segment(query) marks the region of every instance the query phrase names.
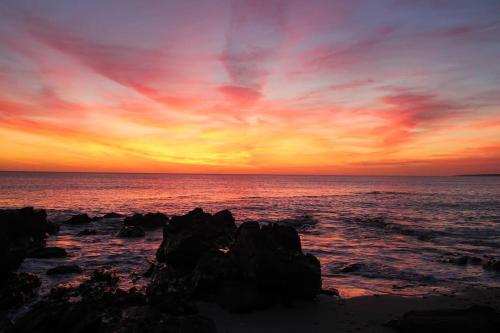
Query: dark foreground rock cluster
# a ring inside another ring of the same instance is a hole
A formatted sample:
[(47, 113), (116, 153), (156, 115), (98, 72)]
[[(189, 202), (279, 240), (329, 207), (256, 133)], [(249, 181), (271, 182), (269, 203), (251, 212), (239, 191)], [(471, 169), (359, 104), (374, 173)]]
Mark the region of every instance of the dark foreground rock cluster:
[[(300, 238), (294, 228), (274, 224), (262, 226), (257, 223), (244, 223), (238, 228), (231, 213), (225, 210), (212, 215), (198, 208), (184, 215), (168, 218), (162, 214), (135, 215), (125, 219), (121, 233), (129, 233), (125, 237), (141, 236), (143, 228), (163, 227), (163, 240), (157, 251), (156, 260), (144, 275), (152, 278), (145, 290), (132, 289), (128, 291), (120, 289), (117, 284), (119, 279), (112, 269), (98, 269), (92, 272), (87, 280), (78, 286), (59, 285), (47, 295), (30, 307), (29, 311), (11, 321), (5, 314), (10, 310), (33, 299), (41, 280), (33, 274), (13, 273), (20, 263), (12, 264), (5, 274), (3, 287), (0, 291), (0, 325), (0, 331), (11, 332), (154, 332), (205, 333), (217, 332), (213, 320), (198, 314), (196, 304), (198, 300), (211, 301), (232, 312), (245, 312), (263, 308), (279, 302), (289, 303), (297, 299), (312, 299), (321, 289), (321, 271), (319, 262), (314, 256), (302, 253)], [(63, 257), (67, 254), (62, 248), (43, 247), (43, 241), (53, 226), (46, 221), (46, 212), (29, 209), (5, 212), (9, 222), (29, 221), (37, 227), (26, 227), (18, 233), (19, 242), (3, 243), (2, 256), (9, 261), (18, 248), (23, 249), (21, 259), (28, 255), (36, 258)], [(79, 273), (82, 269), (73, 265), (61, 265), (47, 271), (48, 275)], [(87, 224), (89, 220), (83, 213), (68, 220), (67, 224)]]
[(278, 302), (290, 302), (296, 299), (312, 299), (321, 289), (321, 270), (319, 261), (313, 256), (302, 252), (299, 236), (295, 228), (273, 224), (262, 226), (255, 222), (243, 223), (238, 229), (231, 213), (226, 210), (212, 215), (200, 209), (196, 209), (183, 216), (174, 216), (164, 229), (163, 241), (157, 252), (157, 264), (147, 291), (148, 300), (159, 307), (171, 311), (186, 313), (192, 312), (194, 307), (193, 300), (200, 299), (214, 301), (224, 308), (232, 312), (244, 312), (266, 307)]
[(101, 269), (94, 271), (89, 279), (77, 287), (61, 286), (53, 289), (47, 297), (34, 305), (30, 311), (6, 328), (7, 332), (38, 332), (47, 333), (80, 332), (153, 332), (211, 333), (216, 332), (215, 325), (211, 319), (196, 314), (181, 316), (177, 316), (160, 310), (148, 304), (143, 293), (133, 288), (127, 291), (117, 288), (118, 277), (112, 271)]

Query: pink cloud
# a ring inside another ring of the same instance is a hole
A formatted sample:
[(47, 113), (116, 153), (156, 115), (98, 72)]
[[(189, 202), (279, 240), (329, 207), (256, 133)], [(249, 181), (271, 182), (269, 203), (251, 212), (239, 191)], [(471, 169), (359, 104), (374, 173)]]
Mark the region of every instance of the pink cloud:
[(456, 116), (462, 112), (463, 106), (457, 105), (447, 101), (441, 101), (433, 95), (418, 94), (410, 93), (397, 93), (399, 94), (385, 96), (381, 98), (381, 102), (386, 106), (374, 112), (376, 115), (384, 120), (387, 123), (372, 130), (372, 134), (379, 136), (382, 140), (383, 146), (393, 147), (408, 141), (416, 135), (413, 131), (418, 128), (421, 132), (429, 129), (438, 123)]
[(234, 86), (222, 86), (218, 88), (220, 92), (227, 97), (234, 103), (240, 106), (248, 106), (253, 104), (257, 101), (262, 97), (261, 93), (257, 90), (250, 88), (246, 87)]

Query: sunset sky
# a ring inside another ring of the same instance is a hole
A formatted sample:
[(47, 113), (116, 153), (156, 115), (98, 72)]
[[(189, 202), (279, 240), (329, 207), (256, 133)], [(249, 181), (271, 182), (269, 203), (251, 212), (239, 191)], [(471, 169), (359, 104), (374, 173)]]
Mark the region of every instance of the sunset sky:
[(426, 175), (500, 172), (500, 1), (412, 0), (364, 1), (151, 1), (39, 1), (3, 0), (0, 4), (0, 170), (160, 172)]

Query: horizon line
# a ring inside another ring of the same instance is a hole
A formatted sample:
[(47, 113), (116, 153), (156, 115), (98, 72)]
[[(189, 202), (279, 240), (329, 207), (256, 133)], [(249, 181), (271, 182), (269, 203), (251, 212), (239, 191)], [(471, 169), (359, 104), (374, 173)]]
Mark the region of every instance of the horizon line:
[(117, 174), (160, 175), (208, 175), (231, 176), (302, 176), (347, 177), (470, 177), (493, 176), (500, 176), (500, 173), (485, 173), (463, 174), (441, 175), (392, 175), (370, 174), (310, 174), (266, 173), (214, 173), (192, 172), (135, 172), (131, 171), (127, 172), (115, 171), (50, 171), (42, 170), (38, 171), (22, 170), (0, 170), (0, 173), (40, 173), (53, 174), (57, 173), (64, 174)]

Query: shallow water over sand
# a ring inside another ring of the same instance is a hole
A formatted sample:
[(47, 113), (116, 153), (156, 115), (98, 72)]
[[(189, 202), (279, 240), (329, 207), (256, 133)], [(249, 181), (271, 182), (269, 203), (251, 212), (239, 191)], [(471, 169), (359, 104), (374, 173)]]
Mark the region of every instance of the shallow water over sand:
[[(479, 264), (457, 265), (443, 261), (465, 255), (472, 257), (500, 256), (500, 177), (359, 177), (311, 176), (187, 175), (114, 174), (0, 173), (0, 208), (16, 208), (28, 205), (48, 209), (50, 219), (60, 221), (75, 213), (85, 212), (92, 216), (114, 211), (125, 214), (160, 211), (166, 214), (182, 214), (198, 206), (212, 213), (224, 209), (231, 209), (238, 222), (254, 220), (264, 223), (279, 222), (300, 228), (303, 247), (321, 260), (325, 285), (338, 287), (345, 297), (363, 294), (386, 293), (413, 295), (438, 291), (465, 285), (500, 286), (500, 274), (484, 270)], [(138, 239), (121, 239), (116, 237), (122, 219), (105, 219), (88, 226), (62, 226), (60, 234), (49, 239), (48, 246), (64, 246), (71, 256), (64, 259), (26, 259), (20, 270), (42, 273), (53, 266), (65, 263), (76, 263), (89, 270), (101, 266), (112, 266), (118, 269), (124, 286), (143, 285), (145, 281), (139, 274), (148, 267), (162, 238), (161, 230), (147, 231), (146, 237)], [(45, 289), (58, 282), (82, 279), (83, 275), (45, 278)], [(99, 235), (80, 237), (75, 235), (84, 228), (97, 229)]]

